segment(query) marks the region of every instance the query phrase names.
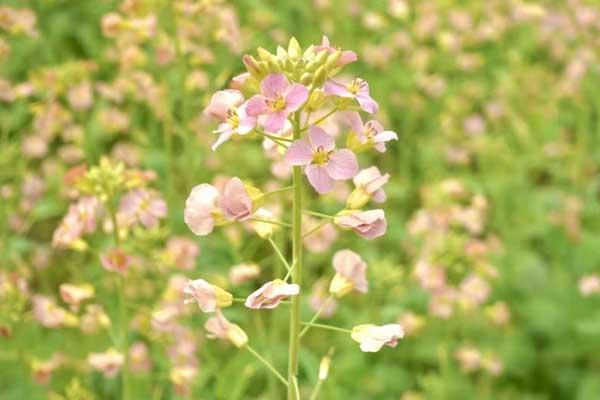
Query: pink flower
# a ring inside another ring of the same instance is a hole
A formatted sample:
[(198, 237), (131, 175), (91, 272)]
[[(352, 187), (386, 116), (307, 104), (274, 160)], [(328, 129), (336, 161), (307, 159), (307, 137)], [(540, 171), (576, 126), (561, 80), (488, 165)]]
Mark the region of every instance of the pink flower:
[(245, 104), (237, 108), (229, 110), (226, 117), (225, 122), (221, 123), (214, 132), (220, 135), (217, 140), (211, 147), (214, 152), (223, 143), (228, 140), (234, 135), (245, 135), (252, 131), (256, 126), (257, 121), (256, 117), (247, 115), (247, 102)]
[(120, 353), (113, 349), (110, 349), (103, 353), (90, 353), (88, 356), (88, 363), (96, 370), (102, 373), (107, 378), (112, 378), (116, 376), (121, 368), (124, 362), (124, 356)]
[(107, 270), (111, 271), (115, 271), (123, 273), (128, 269), (131, 263), (131, 257), (125, 253), (122, 249), (118, 248), (113, 248), (101, 255), (100, 258), (102, 266)]
[(334, 180), (344, 180), (349, 179), (355, 176), (358, 170), (358, 163), (355, 155), (348, 149), (336, 149), (335, 140), (322, 129), (314, 125), (309, 128), (308, 138), (304, 139), (300, 139), (293, 142), (286, 152), (285, 159), (288, 164), (296, 166), (305, 166), (305, 172), (310, 183), (317, 192), (321, 194), (327, 193), (333, 188)]
[[(338, 67), (340, 67), (353, 62), (357, 61), (358, 58), (355, 52), (348, 50), (342, 52), (341, 56), (337, 64)], [(322, 51), (333, 52), (338, 51), (338, 49), (331, 46), (329, 40), (327, 36), (323, 35), (322, 38), (322, 44), (314, 47), (317, 53)]]
[(219, 308), (227, 307), (232, 304), (233, 296), (226, 291), (216, 286), (210, 284), (203, 279), (189, 280), (187, 284), (182, 290), (184, 294), (191, 297), (184, 300), (184, 303), (187, 304), (195, 301), (201, 310), (206, 313), (215, 311)]
[(373, 114), (377, 112), (379, 108), (378, 103), (373, 99), (371, 97), (369, 93), (369, 86), (367, 82), (359, 78), (355, 78), (350, 84), (346, 85), (332, 79), (325, 82), (324, 87), (324, 91), (326, 95), (331, 95), (344, 98), (355, 99), (363, 110), (368, 113)]
[(192, 270), (196, 264), (196, 259), (200, 252), (198, 245), (192, 240), (188, 238), (176, 236), (169, 239), (167, 243), (167, 255), (169, 260), (173, 263), (175, 267), (186, 270)]
[(386, 194), (382, 188), (388, 181), (391, 175), (387, 174), (382, 175), (377, 167), (374, 166), (360, 171), (353, 179), (356, 189), (352, 192), (348, 198), (347, 203), (348, 208), (353, 209), (359, 209), (365, 205), (371, 198), (376, 202), (381, 203), (386, 200)]
[(239, 90), (225, 89), (227, 90), (216, 91), (211, 98), (209, 105), (204, 109), (203, 113), (208, 116), (217, 120), (224, 122), (228, 116), (229, 112), (239, 107), (244, 101), (244, 96)]
[(300, 84), (291, 84), (283, 74), (270, 74), (262, 81), (260, 86), (261, 94), (253, 96), (248, 102), (247, 107), (247, 111), (250, 116), (264, 116), (265, 118), (262, 124), (265, 129), (270, 132), (276, 132), (283, 128), (289, 114), (298, 110), (305, 102), (308, 98), (308, 89), (304, 86)]
[(354, 211), (340, 215), (335, 218), (335, 223), (340, 227), (354, 230), (359, 235), (369, 240), (376, 238), (385, 234), (387, 227), (384, 211), (380, 209), (374, 209), (376, 210), (360, 211)]
[(260, 267), (255, 264), (239, 264), (232, 267), (229, 271), (229, 278), (232, 284), (236, 285), (240, 285), (246, 282), (251, 281), (258, 277), (260, 274)]
[(216, 222), (215, 217), (220, 213), (218, 206), (219, 192), (214, 186), (203, 183), (193, 188), (191, 193), (186, 201), (186, 206), (184, 212), (184, 219), (186, 224), (194, 234), (202, 236), (209, 234), (213, 229)]
[(240, 221), (249, 218), (253, 211), (253, 205), (252, 200), (248, 193), (244, 184), (239, 178), (235, 177), (228, 181), (223, 190), (223, 194), (219, 199), (219, 205), (224, 215), (227, 219)]
[(395, 348), (399, 339), (404, 337), (404, 332), (401, 326), (397, 324), (389, 324), (382, 326), (378, 326), (370, 324), (356, 326), (352, 330), (351, 338), (360, 344), (360, 349), (364, 352), (377, 352), (385, 345)]
[(333, 258), (333, 266), (336, 273), (330, 285), (330, 292), (337, 297), (341, 297), (354, 289), (365, 294), (368, 290), (368, 283), (366, 276), (367, 265), (358, 254), (348, 249), (336, 252)]
[(385, 152), (386, 150), (385, 142), (399, 139), (396, 133), (392, 131), (386, 131), (382, 125), (377, 120), (371, 120), (364, 124), (358, 112), (348, 112), (344, 114), (346, 122), (356, 134), (360, 143), (364, 145), (372, 145), (378, 152)]
[(74, 309), (78, 309), (81, 304), (86, 300), (92, 298), (94, 295), (94, 287), (89, 284), (76, 285), (64, 283), (59, 286), (60, 295), (63, 301), (68, 304), (72, 306)]
[(281, 300), (293, 295), (297, 295), (300, 289), (297, 284), (288, 284), (282, 280), (277, 279), (266, 283), (250, 295), (248, 297), (245, 303), (246, 307), (254, 309), (272, 309), (278, 306)]
[(126, 219), (130, 219), (137, 218), (143, 226), (150, 229), (158, 226), (159, 220), (166, 217), (167, 213), (167, 204), (157, 191), (145, 189), (136, 189), (129, 192), (121, 199), (120, 207), (120, 211)]
[(77, 319), (76, 317), (57, 305), (52, 299), (41, 295), (36, 295), (32, 298), (33, 310), (33, 317), (43, 326), (49, 328), (56, 328), (62, 326), (73, 326), (77, 324)]
[(219, 339), (229, 341), (239, 348), (243, 347), (248, 343), (248, 338), (246, 334), (239, 326), (228, 321), (219, 310), (215, 315), (207, 320), (204, 327), (207, 331), (207, 337), (210, 339)]
[(150, 356), (148, 347), (145, 343), (141, 341), (137, 341), (130, 346), (129, 353), (129, 366), (133, 372), (138, 373), (146, 373), (150, 371), (152, 367), (152, 362)]
[(592, 275), (587, 275), (580, 278), (579, 283), (579, 290), (581, 295), (585, 297), (598, 293), (600, 293), (600, 275), (590, 274)]

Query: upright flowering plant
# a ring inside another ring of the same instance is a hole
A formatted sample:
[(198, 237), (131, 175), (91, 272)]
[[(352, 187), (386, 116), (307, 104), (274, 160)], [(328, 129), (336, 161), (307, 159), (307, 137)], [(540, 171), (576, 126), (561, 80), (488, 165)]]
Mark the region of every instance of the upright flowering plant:
[[(357, 153), (370, 150), (382, 153), (386, 151), (385, 142), (397, 139), (397, 135), (372, 119), (363, 125), (359, 112), (376, 113), (379, 105), (371, 96), (368, 83), (359, 77), (346, 82), (334, 78), (346, 64), (356, 61), (357, 55), (331, 46), (325, 36), (322, 45), (312, 45), (303, 50), (293, 37), (287, 49), (279, 47), (275, 55), (259, 47), (257, 57), (245, 55), (243, 59), (247, 72), (235, 77), (232, 86), (236, 88), (215, 92), (204, 114), (220, 123), (214, 133), (218, 136), (212, 150), (226, 151), (226, 141), (240, 139), (263, 139), (270, 158), (277, 157), (292, 170), (290, 186), (265, 193), (235, 177), (218, 188), (206, 183), (194, 187), (186, 203), (185, 222), (195, 234), (203, 236), (212, 232), (215, 227), (237, 222), (249, 223), (258, 235), (268, 241), (287, 270), (286, 276), (266, 282), (244, 300), (245, 306), (253, 310), (277, 308), (281, 303), (290, 303), (288, 371), (286, 377), (249, 345), (250, 340), (239, 326), (228, 321), (221, 309), (231, 306), (237, 298), (202, 279), (191, 281), (183, 290), (203, 312), (217, 312), (205, 323), (209, 338), (224, 339), (252, 353), (287, 387), (287, 399), (300, 399), (298, 381), (298, 360), (301, 348), (300, 340), (311, 327), (344, 332), (360, 344), (361, 351), (376, 352), (385, 344), (393, 347), (403, 335), (402, 327), (395, 324), (382, 325), (362, 324), (351, 330), (315, 322), (331, 303), (351, 292), (366, 293), (368, 289), (367, 264), (359, 255), (348, 249), (337, 252), (333, 258), (329, 294), (310, 321), (301, 322), (300, 309), (304, 288), (309, 287), (303, 280), (303, 241), (331, 223), (343, 230), (351, 230), (368, 240), (384, 235), (387, 227), (384, 210), (366, 208), (372, 200), (378, 203), (385, 201), (383, 187), (390, 177), (373, 166), (360, 170)], [(333, 190), (335, 181), (352, 180), (357, 187), (347, 198), (345, 207), (334, 216), (306, 209), (309, 186), (319, 195), (325, 195)], [(273, 212), (262, 207), (264, 197), (291, 190), (291, 223), (275, 220)], [(274, 228), (291, 229), (291, 262), (271, 237)], [(325, 123), (337, 116), (345, 122), (347, 140), (345, 145), (330, 133)], [(302, 229), (303, 214), (319, 218), (323, 221), (308, 231)], [(330, 358), (328, 354), (322, 364), (328, 367)], [(269, 151), (278, 146), (280, 151)]]

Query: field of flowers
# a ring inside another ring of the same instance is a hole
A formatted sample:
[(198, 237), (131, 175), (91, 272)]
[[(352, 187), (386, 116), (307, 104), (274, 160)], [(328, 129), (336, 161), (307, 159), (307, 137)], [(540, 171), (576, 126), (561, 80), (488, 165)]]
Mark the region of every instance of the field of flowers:
[(600, 4), (592, 0), (235, 0), (0, 0), (0, 400), (176, 399), (399, 400), (560, 399), (593, 400), (600, 399), (600, 93)]

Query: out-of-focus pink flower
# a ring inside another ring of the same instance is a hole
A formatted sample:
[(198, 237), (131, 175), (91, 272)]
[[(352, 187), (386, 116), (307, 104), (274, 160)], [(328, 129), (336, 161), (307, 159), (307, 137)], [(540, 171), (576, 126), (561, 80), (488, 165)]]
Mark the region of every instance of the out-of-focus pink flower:
[(94, 334), (98, 332), (101, 328), (106, 328), (110, 326), (111, 322), (108, 316), (100, 305), (94, 304), (90, 304), (85, 307), (85, 313), (81, 316), (80, 323), (80, 327), (81, 331), (85, 334)]
[(299, 294), (300, 287), (296, 284), (288, 284), (282, 280), (277, 279), (266, 283), (254, 292), (249, 295), (245, 303), (246, 307), (254, 309), (272, 309), (278, 306), (281, 301), (290, 296)]
[(146, 189), (136, 189), (127, 193), (121, 200), (119, 212), (127, 218), (137, 218), (145, 227), (150, 229), (158, 226), (159, 220), (166, 217), (167, 213), (167, 205), (165, 201), (158, 192)]
[(228, 341), (230, 342), (239, 348), (243, 347), (248, 343), (248, 338), (246, 334), (239, 326), (228, 321), (219, 310), (215, 315), (207, 320), (204, 326), (207, 332), (207, 337), (210, 339), (218, 339)]
[(334, 315), (337, 308), (337, 302), (330, 297), (328, 289), (329, 283), (327, 279), (324, 277), (316, 281), (313, 286), (309, 301), (310, 307), (316, 312), (320, 310), (319, 318), (328, 318)]
[(56, 328), (62, 326), (73, 326), (77, 324), (77, 318), (62, 308), (56, 305), (54, 301), (47, 297), (40, 295), (35, 295), (32, 299), (34, 317), (42, 326), (49, 328)]
[(582, 277), (579, 281), (579, 290), (582, 296), (587, 297), (596, 293), (600, 293), (600, 276), (595, 274), (590, 274), (592, 275), (587, 275)]
[(371, 198), (376, 202), (381, 203), (386, 200), (386, 194), (382, 188), (388, 181), (391, 175), (387, 174), (382, 175), (377, 167), (374, 166), (369, 168), (361, 170), (353, 179), (356, 188), (350, 195), (347, 200), (347, 207), (351, 209), (361, 209)]
[(492, 305), (488, 306), (485, 311), (487, 316), (489, 317), (493, 324), (500, 326), (506, 325), (510, 320), (511, 316), (511, 312), (506, 303), (499, 301)]
[(145, 373), (150, 371), (152, 367), (152, 362), (150, 358), (148, 347), (144, 342), (138, 341), (131, 345), (129, 352), (129, 367), (133, 372), (138, 373)]
[(460, 283), (460, 294), (463, 305), (467, 307), (478, 306), (487, 300), (490, 290), (489, 284), (476, 274), (470, 274)]
[(457, 296), (456, 290), (450, 287), (444, 289), (434, 293), (431, 297), (429, 304), (429, 311), (431, 314), (440, 318), (447, 319), (451, 317), (453, 313), (454, 309), (454, 304), (456, 300)]
[(175, 392), (180, 396), (185, 397), (189, 396), (194, 381), (198, 374), (199, 370), (197, 366), (193, 365), (175, 365), (171, 370), (169, 376), (170, 379), (173, 384)]
[(358, 112), (345, 112), (345, 121), (357, 136), (358, 140), (361, 145), (366, 145), (373, 146), (378, 152), (386, 152), (386, 147), (385, 143), (392, 140), (397, 140), (398, 138), (397, 134), (392, 131), (384, 130), (384, 128), (377, 120), (371, 120), (363, 124), (362, 118)]
[(91, 84), (88, 82), (83, 82), (69, 89), (67, 95), (69, 103), (74, 110), (79, 111), (84, 111), (88, 109), (92, 106), (93, 102), (93, 94)]
[[(348, 50), (342, 52), (341, 56), (336, 66), (340, 67), (353, 62), (357, 61), (358, 58), (355, 52)], [(323, 51), (332, 52), (338, 51), (338, 49), (330, 45), (330, 41), (326, 35), (322, 35), (322, 44), (314, 47), (316, 53)]]
[(45, 360), (33, 359), (31, 363), (31, 368), (33, 375), (35, 381), (39, 384), (43, 385), (47, 384), (51, 377), (54, 370), (62, 365), (65, 360), (65, 356), (59, 353), (55, 353), (49, 359)]
[(335, 140), (322, 129), (313, 125), (309, 129), (308, 138), (294, 141), (288, 149), (285, 158), (286, 162), (291, 165), (298, 166), (305, 166), (305, 172), (310, 183), (317, 192), (321, 194), (329, 192), (333, 187), (334, 180), (345, 180), (354, 177), (358, 171), (358, 163), (356, 157), (353, 152), (348, 149), (336, 149)]
[(360, 344), (360, 349), (364, 352), (377, 352), (385, 345), (392, 347), (396, 347), (398, 340), (404, 337), (404, 332), (401, 326), (397, 324), (389, 324), (381, 326), (377, 326), (372, 324), (366, 324), (353, 327), (351, 337), (351, 338)]
[(88, 362), (92, 368), (100, 372), (107, 378), (112, 378), (116, 376), (120, 370), (124, 362), (124, 356), (120, 353), (114, 349), (110, 349), (102, 353), (90, 353), (88, 356)]
[(369, 86), (367, 82), (359, 78), (355, 78), (351, 83), (347, 85), (331, 79), (325, 82), (324, 87), (324, 91), (326, 95), (352, 99), (356, 99), (362, 110), (371, 114), (377, 113), (379, 106), (375, 100), (371, 98), (369, 91)]
[(454, 355), (457, 360), (459, 364), (461, 369), (465, 372), (472, 372), (478, 370), (481, 366), (482, 360), (482, 356), (481, 352), (477, 349), (471, 346), (463, 346), (456, 351)]
[(75, 309), (78, 309), (81, 304), (86, 300), (91, 299), (94, 295), (94, 287), (89, 284), (75, 285), (67, 283), (62, 283), (59, 288), (60, 294), (63, 301), (71, 306)]
[(258, 277), (260, 273), (260, 267), (255, 264), (240, 264), (232, 267), (229, 271), (229, 278), (232, 284), (236, 285), (240, 285), (246, 282), (251, 281)]
[(187, 304), (195, 301), (203, 312), (214, 312), (219, 308), (228, 307), (232, 304), (233, 296), (228, 292), (216, 286), (208, 283), (204, 279), (189, 280), (187, 284), (183, 289), (183, 293), (189, 297), (183, 301)]
[(261, 94), (253, 96), (248, 102), (246, 111), (251, 116), (263, 116), (259, 121), (268, 132), (276, 132), (283, 128), (290, 113), (297, 111), (305, 102), (308, 98), (308, 89), (304, 86), (300, 84), (291, 84), (285, 76), (285, 74), (269, 74), (261, 83), (260, 88)]
[(368, 282), (366, 276), (367, 265), (361, 257), (356, 253), (347, 249), (336, 252), (333, 258), (333, 266), (336, 273), (330, 284), (330, 292), (337, 297), (341, 297), (354, 289), (365, 294), (368, 290)]
[(131, 257), (123, 250), (119, 248), (112, 248), (101, 255), (100, 258), (102, 266), (107, 270), (112, 271), (123, 273), (128, 269), (131, 263)]
[(406, 336), (416, 335), (421, 329), (425, 324), (425, 318), (409, 311), (404, 313), (399, 317), (397, 321), (403, 328), (405, 332)]
[(374, 239), (385, 234), (387, 227), (387, 223), (384, 211), (380, 209), (373, 209), (375, 210), (361, 211), (352, 211), (336, 216), (335, 223), (340, 227), (346, 229), (351, 229), (361, 236), (369, 240)]
[(319, 253), (323, 253), (329, 249), (338, 236), (338, 233), (335, 227), (331, 224), (327, 224), (315, 231), (314, 230), (321, 222), (314, 219), (308, 216), (304, 216), (303, 221), (304, 235), (312, 231), (309, 236), (304, 236), (303, 242), (307, 249), (312, 252)]
[(219, 199), (219, 205), (224, 215), (227, 219), (240, 221), (248, 218), (252, 215), (253, 205), (252, 200), (248, 193), (244, 184), (239, 178), (234, 177), (225, 185), (222, 196)]
[(166, 249), (168, 257), (175, 267), (185, 270), (192, 270), (196, 264), (196, 259), (201, 251), (199, 247), (192, 239), (178, 236), (170, 238), (167, 242)]
[(435, 266), (424, 260), (419, 260), (416, 264), (413, 274), (423, 289), (433, 292), (441, 290), (446, 287), (446, 277), (445, 270), (441, 267)]
[(215, 218), (220, 212), (218, 207), (219, 193), (217, 189), (211, 185), (203, 183), (193, 188), (191, 193), (186, 202), (186, 206), (184, 212), (184, 219), (190, 230), (197, 235), (203, 236), (209, 234), (213, 230), (215, 223)]

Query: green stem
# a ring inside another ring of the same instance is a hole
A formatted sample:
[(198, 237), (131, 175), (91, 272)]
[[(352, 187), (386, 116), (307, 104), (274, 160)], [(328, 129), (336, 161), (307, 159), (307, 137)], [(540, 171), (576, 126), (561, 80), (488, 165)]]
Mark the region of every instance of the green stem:
[(249, 345), (245, 345), (246, 349), (273, 373), (285, 386), (288, 386), (288, 383), (284, 377), (277, 371), (273, 365), (264, 358), (257, 352), (251, 347)]
[(325, 219), (335, 219), (335, 216), (332, 216), (330, 215), (317, 212), (308, 210), (303, 210), (304, 213), (310, 215), (318, 217)]
[(291, 228), (293, 226), (290, 224), (286, 223), (272, 220), (253, 217), (247, 220), (257, 222), (267, 223), (283, 227), (287, 228)]
[(309, 399), (310, 400), (315, 400), (317, 399), (321, 389), (323, 382), (324, 381), (319, 379), (316, 384), (314, 389)]
[(318, 231), (326, 225), (327, 225), (332, 222), (329, 220), (325, 220), (303, 235), (303, 238), (305, 238)]
[(287, 270), (289, 272), (291, 268), (281, 251), (277, 245), (270, 236), (268, 240), (271, 245), (279, 258)]
[(325, 120), (338, 111), (338, 108), (336, 107), (335, 106), (332, 110), (323, 116), (316, 120), (310, 124), (307, 123), (301, 130), (300, 132), (302, 132), (308, 129), (310, 125), (317, 125)]
[(292, 262), (292, 266), (291, 264), (290, 268), (283, 279), (283, 281), (287, 282), (287, 281), (290, 277), (296, 264), (295, 262)]
[(307, 332), (310, 329), (311, 325), (309, 324), (313, 324), (319, 317), (328, 304), (332, 299), (332, 296), (328, 296), (321, 306), (312, 318), (307, 325), (306, 324), (300, 333), (300, 338), (302, 338)]
[(304, 322), (299, 323), (304, 326), (308, 326), (327, 330), (331, 330), (346, 333), (352, 333), (352, 330), (347, 329), (328, 325), (323, 324)]
[(263, 198), (267, 196), (280, 193), (293, 189), (293, 185), (289, 185), (291, 186), (288, 186), (278, 189), (268, 192), (262, 194), (259, 198)]
[[(294, 264), (294, 268), (292, 272), (292, 282), (302, 287), (301, 281), (302, 277), (303, 256), (302, 251), (302, 210), (303, 182), (302, 169), (298, 166), (293, 166), (293, 177), (294, 193), (293, 198), (292, 249)], [(300, 294), (292, 297), (292, 304), (290, 310), (289, 344), (288, 353), (288, 382), (296, 382), (300, 344), (300, 305), (301, 297)], [(293, 123), (293, 136), (294, 140), (299, 139), (301, 134), (300, 123), (300, 113), (296, 112)], [(290, 384), (288, 387), (287, 400), (300, 400), (294, 385)]]

